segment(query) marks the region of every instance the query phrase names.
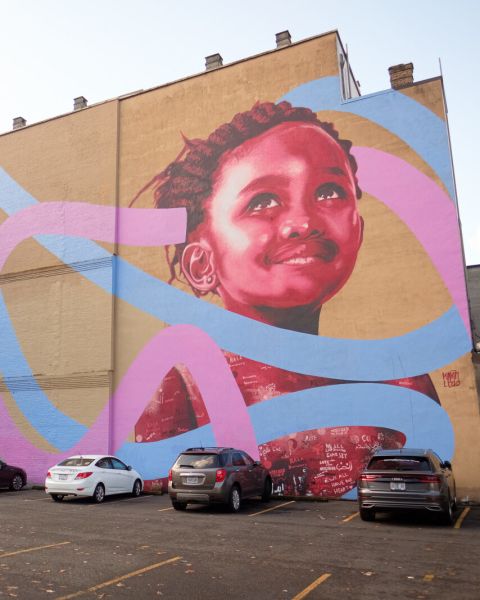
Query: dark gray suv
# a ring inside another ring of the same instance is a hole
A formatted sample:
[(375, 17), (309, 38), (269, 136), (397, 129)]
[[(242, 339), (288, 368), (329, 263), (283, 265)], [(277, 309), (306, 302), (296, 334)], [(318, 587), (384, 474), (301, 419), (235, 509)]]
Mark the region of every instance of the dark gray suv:
[(374, 519), (376, 512), (398, 510), (424, 510), (437, 513), (445, 524), (452, 524), (454, 511), (456, 506), (456, 487), (451, 465), (449, 461), (442, 461), (433, 450), (403, 448), (398, 450), (377, 450), (358, 479), (358, 499), (360, 515), (363, 520), (369, 521)]
[(207, 448), (190, 448), (181, 453), (169, 472), (168, 483), (168, 490), (173, 506), (176, 510), (185, 510), (188, 503), (198, 503), (202, 504), (219, 503), (227, 504), (232, 512), (236, 512), (240, 510), (242, 499), (259, 496), (265, 502), (269, 501), (272, 491), (272, 482), (270, 474), (259, 461), (254, 461), (246, 452), (233, 448), (217, 447)]

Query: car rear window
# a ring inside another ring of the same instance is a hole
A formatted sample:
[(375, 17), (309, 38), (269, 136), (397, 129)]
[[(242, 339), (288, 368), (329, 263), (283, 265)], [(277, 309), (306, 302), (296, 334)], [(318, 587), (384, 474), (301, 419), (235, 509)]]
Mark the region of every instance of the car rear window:
[(76, 457), (78, 458), (69, 458), (57, 464), (60, 466), (78, 467), (82, 467), (90, 465), (93, 461), (93, 459), (89, 458), (80, 458)]
[(368, 470), (379, 471), (432, 471), (428, 458), (424, 457), (414, 457), (402, 456), (400, 457), (373, 457), (368, 466)]
[(183, 467), (196, 468), (194, 469), (216, 468), (223, 465), (220, 465), (219, 454), (207, 454), (203, 453), (201, 454), (183, 454), (177, 459), (176, 466), (181, 468)]

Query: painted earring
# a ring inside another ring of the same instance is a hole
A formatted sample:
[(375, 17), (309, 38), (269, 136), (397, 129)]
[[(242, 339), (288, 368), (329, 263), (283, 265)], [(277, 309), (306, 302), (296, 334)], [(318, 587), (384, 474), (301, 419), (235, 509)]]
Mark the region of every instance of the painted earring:
[(211, 284), (213, 281), (213, 276), (208, 276), (206, 280), (207, 285), (208, 284)]

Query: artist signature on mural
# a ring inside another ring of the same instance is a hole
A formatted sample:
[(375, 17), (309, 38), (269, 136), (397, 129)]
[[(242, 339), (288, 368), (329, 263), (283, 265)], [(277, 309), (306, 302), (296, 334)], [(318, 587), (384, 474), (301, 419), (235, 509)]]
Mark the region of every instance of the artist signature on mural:
[(458, 370), (451, 370), (446, 372), (442, 372), (443, 383), (444, 387), (450, 388), (460, 386), (461, 382), (460, 381), (460, 375)]

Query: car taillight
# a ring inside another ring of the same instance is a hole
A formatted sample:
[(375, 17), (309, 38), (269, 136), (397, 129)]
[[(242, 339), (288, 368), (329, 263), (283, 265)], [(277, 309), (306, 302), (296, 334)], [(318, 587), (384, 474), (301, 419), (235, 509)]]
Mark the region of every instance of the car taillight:
[(168, 473), (168, 481), (171, 482), (172, 482), (172, 469), (170, 469)]
[(225, 480), (227, 473), (228, 472), (224, 469), (218, 469), (217, 468), (215, 481), (218, 482), (222, 482)]
[(76, 475), (75, 479), (85, 479), (92, 475), (93, 472), (81, 472)]
[(359, 478), (358, 483), (359, 487), (368, 487), (368, 482), (376, 480), (381, 478), (381, 475), (375, 474), (361, 474)]
[(48, 471), (47, 474), (47, 478), (51, 478), (52, 476), (50, 471)]
[(441, 483), (441, 477), (437, 475), (421, 475), (417, 477), (417, 480), (423, 483), (428, 483), (440, 485)]

